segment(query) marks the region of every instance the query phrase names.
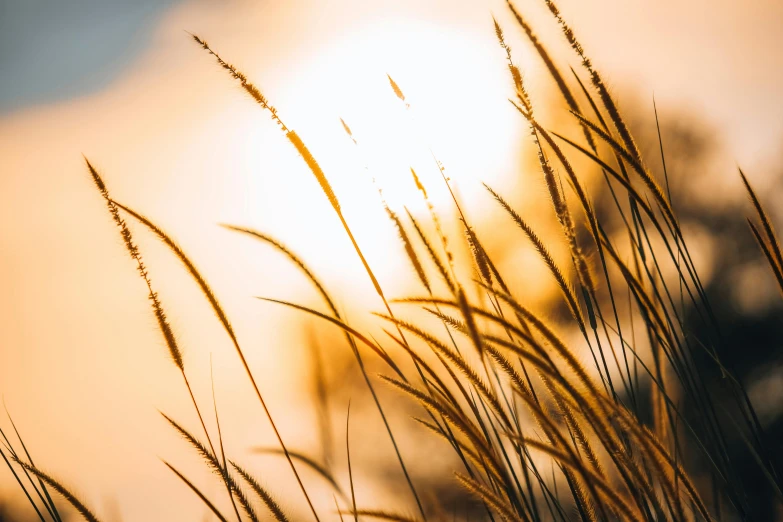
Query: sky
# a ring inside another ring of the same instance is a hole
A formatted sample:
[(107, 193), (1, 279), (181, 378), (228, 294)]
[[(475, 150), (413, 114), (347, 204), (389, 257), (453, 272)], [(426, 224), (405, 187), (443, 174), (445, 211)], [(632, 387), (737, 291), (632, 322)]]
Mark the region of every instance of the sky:
[[(359, 325), (380, 305), (319, 189), (277, 128), (184, 32), (196, 32), (255, 81), (320, 160), (379, 279), (400, 294), (413, 286), (400, 255), (387, 255), (398, 241), (379, 204), (377, 186), (393, 209), (426, 212), (406, 172), (415, 165), (439, 207), (448, 204), (448, 195), (438, 182), (428, 150), (436, 151), (470, 213), (482, 217), (486, 209), (481, 180), (516, 193), (515, 200), (533, 214), (542, 188), (515, 183), (524, 128), (506, 100), (511, 94), (504, 58), (493, 37), (491, 15), (501, 21), (535, 98), (547, 100), (552, 90), (501, 2), (428, 0), (366, 1), (351, 0), (124, 2), (0, 1), (0, 308), (0, 393), (39, 463), (71, 484), (101, 511), (120, 510), (125, 521), (191, 519), (204, 513), (158, 462), (161, 455), (192, 471), (202, 485), (210, 482), (180, 440), (158, 419), (158, 408), (194, 425), (187, 398), (153, 324), (144, 290), (83, 164), (83, 153), (100, 169), (113, 196), (139, 210), (171, 233), (202, 269), (225, 305), (285, 436), (295, 447), (312, 445), (310, 397), (296, 382), (308, 365), (305, 343), (311, 324), (252, 298), (260, 294), (320, 305), (305, 281), (275, 253), (218, 227), (219, 222), (249, 225), (274, 234), (300, 254), (338, 295), (339, 303)], [(664, 118), (693, 114), (719, 129), (731, 173), (735, 160), (756, 176), (762, 189), (780, 168), (783, 129), (782, 3), (686, 0), (562, 0), (561, 9), (620, 100), (652, 108), (653, 95)], [(250, 445), (273, 440), (227, 340), (194, 287), (161, 245), (132, 224), (157, 289), (181, 339), (198, 398), (210, 403), (210, 359), (225, 420), (228, 448), (245, 457)], [(567, 63), (577, 66), (537, 1), (517, 2)], [(286, 497), (296, 498), (296, 486), (276, 461), (251, 455), (247, 460)], [(412, 109), (406, 110), (388, 89), (387, 72), (403, 87)], [(394, 493), (367, 484), (361, 492), (379, 499)], [(352, 127), (359, 149), (342, 132), (341, 117)], [(518, 277), (534, 292), (541, 283), (523, 273)], [(0, 470), (0, 488), (11, 488), (11, 476)], [(555, 122), (566, 117), (555, 109), (544, 113)]]
[(115, 1), (77, 0), (65, 2), (45, 1), (4, 1), (0, 5), (0, 62), (3, 66), (4, 73), (0, 79), (0, 113), (4, 114), (37, 104), (59, 102), (75, 97), (88, 95), (108, 86), (146, 47), (161, 16), (177, 2), (170, 0), (143, 0), (131, 2)]

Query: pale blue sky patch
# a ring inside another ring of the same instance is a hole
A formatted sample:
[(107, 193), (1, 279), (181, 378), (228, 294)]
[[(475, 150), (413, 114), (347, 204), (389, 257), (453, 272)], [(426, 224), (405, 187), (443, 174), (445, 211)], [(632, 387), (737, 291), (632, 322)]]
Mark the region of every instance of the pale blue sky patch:
[(0, 0), (0, 114), (11, 112), (35, 104), (53, 102), (87, 94), (103, 88), (123, 71), (148, 44), (151, 33), (162, 14), (180, 0)]

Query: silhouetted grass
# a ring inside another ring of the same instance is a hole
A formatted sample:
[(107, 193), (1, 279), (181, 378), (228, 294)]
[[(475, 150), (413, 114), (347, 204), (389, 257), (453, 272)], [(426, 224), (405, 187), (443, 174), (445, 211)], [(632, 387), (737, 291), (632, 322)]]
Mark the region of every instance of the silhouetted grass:
[[(289, 519), (268, 491), (241, 466), (225, 458), (221, 433), (218, 457), (187, 379), (182, 352), (121, 212), (131, 216), (159, 238), (182, 263), (228, 335), (281, 446), (261, 450), (285, 456), (315, 520), (320, 518), (293, 461), (315, 470), (343, 501), (336, 514), (396, 521), (445, 519), (437, 504), (426, 504), (409, 469), (427, 464), (409, 462), (401, 452), (374, 386), (380, 381), (422, 407), (428, 418), (414, 418), (424, 428), (419, 437), (437, 436), (455, 451), (459, 465), (450, 478), (483, 505), (488, 520), (524, 521), (580, 519), (585, 521), (756, 520), (748, 485), (737, 478), (738, 459), (728, 451), (728, 436), (739, 434), (746, 443), (742, 458), (754, 461), (780, 501), (782, 497), (777, 444), (768, 439), (743, 384), (718, 355), (724, 339), (671, 201), (667, 172), (665, 190), (648, 167), (614, 98), (554, 2), (543, 0), (590, 80), (585, 84), (573, 70), (578, 89), (571, 86), (518, 7), (507, 4), (520, 29), (537, 52), (583, 135), (574, 139), (548, 128), (538, 117), (499, 22), (493, 27), (508, 62), (513, 105), (530, 131), (553, 212), (570, 255), (568, 266), (557, 265), (547, 243), (500, 194), (487, 186), (490, 195), (532, 245), (557, 286), (570, 313), (570, 324), (555, 326), (517, 297), (482, 244), (482, 232), (471, 224), (453, 197), (472, 257), (474, 280), (461, 279), (451, 251), (456, 239), (448, 237), (417, 173), (411, 168), (412, 180), (426, 203), (440, 246), (432, 244), (422, 224), (407, 213), (416, 235), (408, 235), (406, 222), (381, 199), (423, 293), (389, 301), (353, 234), (327, 176), (298, 133), (284, 124), (278, 112), (258, 87), (196, 35), (192, 36), (270, 116), (310, 170), (355, 250), (385, 310), (376, 316), (388, 326), (389, 345), (405, 353), (406, 361), (352, 326), (339, 312), (329, 292), (303, 260), (274, 237), (244, 227), (226, 226), (273, 247), (301, 269), (327, 305), (328, 313), (281, 300), (268, 299), (341, 328), (383, 421), (411, 497), (386, 508), (357, 507), (353, 468), (362, 464), (350, 460), (350, 441), (346, 430), (349, 489), (337, 482), (328, 457), (322, 462), (287, 448), (262, 397), (231, 323), (210, 286), (184, 251), (152, 221), (112, 199), (101, 177), (88, 161), (88, 169), (150, 293), (152, 308), (172, 359), (181, 372), (208, 442), (202, 445), (185, 427), (165, 417), (224, 482), (238, 520), (259, 520), (254, 503), (259, 499), (277, 521)], [(41, 519), (60, 519), (46, 486), (60, 494), (87, 520), (98, 520), (67, 488), (16, 453), (3, 433), (7, 453), (0, 452)], [(749, 220), (751, 231), (783, 292), (783, 256), (767, 211), (743, 172), (739, 171), (760, 226)], [(612, 219), (622, 221), (621, 234), (608, 235), (605, 215), (595, 212), (583, 171), (567, 155), (572, 152), (603, 174), (604, 188), (613, 195)], [(704, 368), (694, 363), (696, 354), (707, 351), (732, 401), (729, 406), (715, 401)], [(440, 320), (446, 338), (396, 314), (391, 307), (424, 310)], [(684, 323), (686, 301), (708, 330), (708, 335), (695, 339)], [(373, 376), (367, 370), (358, 346), (370, 348), (388, 375)], [(165, 463), (221, 521), (227, 518), (179, 471)], [(710, 467), (696, 478), (681, 455), (696, 452)], [(409, 112), (413, 110), (399, 85), (389, 76), (390, 87)], [(681, 411), (682, 396), (697, 406), (695, 415)], [(581, 362), (579, 353), (585, 347), (592, 355), (592, 369)], [(626, 334), (633, 321), (643, 325), (643, 336)], [(566, 342), (570, 327), (582, 335), (577, 342)], [(256, 497), (245, 495), (235, 473), (250, 487)], [(434, 153), (432, 157), (450, 192), (450, 183)], [(442, 279), (446, 295), (436, 295), (433, 283)], [(552, 463), (552, 476), (541, 468), (542, 456)], [(401, 513), (408, 504), (416, 506), (416, 517)], [(358, 141), (343, 120), (343, 128), (358, 147)], [(675, 280), (663, 276), (666, 268), (674, 268)], [(647, 408), (654, 413), (649, 423), (642, 414)], [(600, 260), (594, 270), (588, 259)]]

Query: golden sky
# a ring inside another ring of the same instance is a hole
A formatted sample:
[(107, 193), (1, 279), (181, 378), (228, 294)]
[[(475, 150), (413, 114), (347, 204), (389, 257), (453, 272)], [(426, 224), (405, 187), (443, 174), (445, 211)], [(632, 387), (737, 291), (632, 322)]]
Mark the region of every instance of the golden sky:
[[(172, 234), (202, 269), (222, 299), (288, 442), (301, 448), (313, 442), (308, 396), (297, 383), (295, 367), (307, 364), (302, 328), (279, 328), (292, 322), (292, 312), (256, 301), (253, 296), (266, 295), (319, 305), (299, 274), (268, 249), (219, 228), (218, 223), (248, 224), (277, 236), (305, 258), (334, 291), (352, 319), (361, 322), (380, 305), (316, 183), (277, 128), (183, 31), (196, 32), (258, 85), (321, 162), (379, 279), (403, 296), (411, 287), (398, 245), (364, 166), (366, 162), (393, 208), (424, 211), (406, 170), (411, 164), (421, 172), (438, 206), (449, 204), (426, 149), (436, 150), (469, 210), (478, 215), (487, 201), (479, 182), (513, 188), (524, 131), (506, 98), (511, 95), (504, 57), (494, 38), (490, 16), (498, 16), (536, 97), (547, 99), (551, 86), (538, 78), (539, 68), (501, 2), (426, 0), (364, 1), (269, 0), (253, 2), (188, 1), (145, 14), (106, 80), (79, 79), (82, 91), (46, 89), (27, 102), (20, 94), (0, 108), (0, 391), (39, 465), (65, 479), (101, 512), (114, 502), (126, 521), (192, 519), (204, 511), (157, 460), (162, 455), (192, 471), (201, 485), (209, 482), (181, 442), (158, 418), (157, 408), (195, 425), (178, 376), (154, 327), (144, 290), (82, 162), (83, 153), (99, 168), (114, 197), (145, 214)], [(775, 172), (783, 136), (783, 35), (779, 30), (783, 4), (773, 1), (740, 2), (695, 0), (563, 0), (560, 7), (620, 99), (634, 96), (650, 106), (654, 94), (664, 116), (686, 108), (721, 129), (728, 156), (760, 176)], [(228, 340), (193, 286), (162, 247), (132, 223), (152, 277), (182, 342), (199, 399), (209, 404), (209, 354), (213, 353), (216, 383), (230, 449), (253, 465), (283, 498), (299, 498), (284, 468), (245, 452), (260, 439), (271, 443), (271, 433), (250, 393)], [(19, 41), (4, 42), (0, 68), (12, 76), (46, 60)], [(542, 36), (562, 48), (551, 21), (543, 17), (539, 2), (527, 0), (516, 4), (539, 25)], [(387, 72), (402, 86), (412, 106), (414, 123), (388, 87)], [(339, 117), (345, 118), (361, 145), (359, 153), (340, 128)], [(47, 28), (44, 12), (25, 20), (32, 32)], [(75, 48), (64, 63), (92, 59)], [(0, 486), (11, 488), (11, 474), (0, 470)], [(101, 13), (100, 23), (110, 24), (111, 10)], [(543, 193), (536, 185), (520, 197)]]

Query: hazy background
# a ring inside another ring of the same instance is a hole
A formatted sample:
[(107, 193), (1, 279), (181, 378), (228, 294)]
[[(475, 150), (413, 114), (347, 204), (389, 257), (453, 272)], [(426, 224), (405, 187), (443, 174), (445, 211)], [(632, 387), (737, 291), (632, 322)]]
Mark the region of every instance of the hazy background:
[[(82, 152), (100, 169), (114, 197), (147, 215), (172, 234), (198, 264), (225, 305), (286, 441), (302, 449), (316, 444), (311, 398), (309, 342), (317, 336), (332, 381), (347, 383), (334, 399), (334, 419), (342, 419), (348, 398), (365, 395), (363, 386), (352, 384), (348, 351), (333, 331), (252, 297), (260, 294), (321, 306), (302, 277), (269, 249), (217, 227), (218, 222), (250, 225), (277, 236), (303, 257), (327, 283), (352, 322), (362, 325), (381, 306), (317, 184), (275, 126), (183, 31), (196, 32), (255, 81), (320, 160), (377, 275), (393, 297), (416, 289), (363, 165), (366, 160), (393, 208), (424, 212), (406, 170), (413, 164), (445, 213), (449, 204), (426, 151), (429, 144), (439, 154), (481, 232), (493, 219), (480, 180), (514, 193), (513, 200), (534, 214), (544, 192), (534, 171), (523, 176), (525, 127), (506, 100), (511, 94), (504, 57), (494, 38), (490, 15), (498, 17), (536, 98), (543, 106), (556, 97), (502, 2), (428, 1), (70, 2), (0, 1), (0, 391), (38, 465), (63, 478), (109, 519), (162, 520), (199, 518), (205, 511), (157, 459), (161, 455), (188, 471), (211, 494), (221, 493), (185, 446), (158, 417), (159, 408), (195, 429), (195, 419), (176, 370), (169, 361), (148, 308), (146, 292), (83, 166)], [(633, 109), (639, 128), (650, 130), (653, 95), (664, 122), (675, 130), (693, 123), (711, 142), (700, 191), (688, 194), (705, 208), (720, 209), (739, 184), (733, 169), (741, 163), (780, 224), (775, 205), (783, 139), (783, 35), (781, 2), (561, 0), (561, 9), (624, 107)], [(132, 223), (153, 280), (181, 341), (199, 400), (210, 405), (210, 353), (228, 451), (247, 464), (293, 509), (300, 501), (289, 472), (273, 458), (249, 454), (251, 445), (272, 443), (272, 436), (228, 341), (194, 287), (164, 249)], [(391, 448), (358, 435), (377, 431), (378, 418), (369, 414), (355, 425), (360, 499), (400, 494), (383, 481)], [(519, 0), (516, 4), (552, 48), (566, 51), (552, 21), (542, 15), (541, 1)], [(398, 81), (414, 108), (417, 133), (387, 85), (386, 72)], [(531, 269), (515, 276), (534, 300), (547, 291)], [(360, 156), (341, 130), (338, 117), (345, 118), (362, 144)], [(0, 490), (15, 494), (11, 473), (1, 470)], [(566, 120), (566, 112), (554, 106), (545, 112), (548, 123)], [(490, 239), (497, 249), (513, 239), (498, 232)], [(413, 472), (423, 480), (448, 461)], [(770, 282), (762, 272), (747, 279), (758, 288)], [(403, 439), (403, 448), (415, 454), (423, 449)], [(766, 400), (778, 401), (774, 379)], [(579, 65), (572, 55), (561, 52), (568, 64)]]

